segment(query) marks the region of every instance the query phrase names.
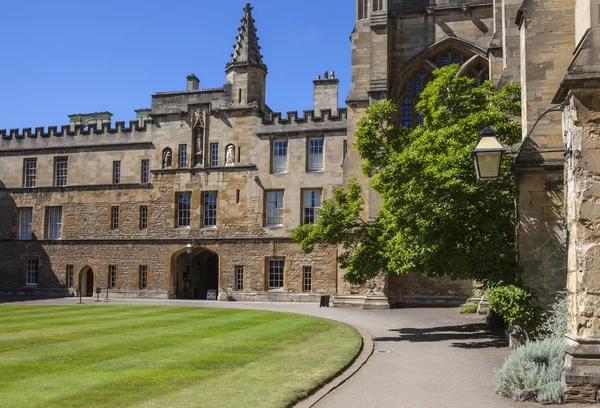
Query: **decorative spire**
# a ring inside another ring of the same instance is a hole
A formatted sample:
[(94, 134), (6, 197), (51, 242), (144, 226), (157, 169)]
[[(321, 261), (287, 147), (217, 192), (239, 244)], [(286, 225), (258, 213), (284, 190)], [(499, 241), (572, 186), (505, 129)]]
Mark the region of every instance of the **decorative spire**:
[(251, 7), (250, 3), (246, 3), (244, 11), (244, 16), (241, 21), (242, 24), (239, 30), (239, 34), (236, 38), (236, 44), (234, 47), (234, 52), (231, 56), (231, 60), (226, 66), (226, 72), (229, 73), (233, 68), (243, 66), (257, 66), (267, 71), (267, 67), (262, 60), (262, 56), (260, 52), (261, 47), (257, 44), (259, 39), (256, 33), (255, 21), (252, 16), (253, 7)]

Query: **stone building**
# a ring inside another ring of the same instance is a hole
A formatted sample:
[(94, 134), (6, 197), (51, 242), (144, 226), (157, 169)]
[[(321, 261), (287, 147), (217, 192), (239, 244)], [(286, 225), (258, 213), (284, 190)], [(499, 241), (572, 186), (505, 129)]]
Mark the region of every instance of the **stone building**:
[(328, 72), (314, 80), (314, 106), (312, 111), (280, 113), (271, 112), (265, 101), (267, 69), (262, 58), (250, 5), (246, 5), (235, 48), (227, 67), (224, 87), (201, 90), (199, 78), (189, 74), (185, 91), (154, 93), (151, 108), (136, 110), (136, 121), (112, 125), (110, 112), (69, 115), (69, 126), (0, 131), (0, 238), (3, 255), (0, 259), (0, 293), (75, 294), (79, 287), (85, 296), (107, 287), (112, 296), (182, 298), (206, 298), (209, 289), (234, 299), (315, 301), (318, 294), (336, 294), (335, 305), (351, 304), (366, 307), (387, 307), (402, 295), (407, 302), (442, 301), (462, 302), (472, 294), (473, 283), (423, 279), (417, 276), (380, 278), (358, 288), (343, 282), (344, 272), (337, 267), (337, 247), (321, 247), (308, 256), (290, 238), (291, 230), (302, 223), (314, 222), (321, 200), (330, 197), (334, 188), (357, 176), (368, 189), (367, 216), (375, 215), (380, 201), (360, 172), (361, 163), (351, 144), (357, 122), (370, 102), (392, 96), (404, 109), (397, 120), (409, 127), (420, 121), (413, 108), (433, 69), (452, 63), (461, 63), (464, 73), (482, 81), (488, 78), (486, 48), (492, 37), (493, 7), (476, 3), (466, 10), (460, 4), (448, 3), (433, 11), (418, 2), (357, 1), (357, 17), (351, 38), (353, 58), (352, 90), (347, 100), (348, 109), (338, 107), (338, 78)]
[(69, 126), (0, 131), (0, 293), (54, 295), (74, 294), (80, 288), (84, 296), (108, 288), (112, 296), (180, 298), (206, 298), (211, 290), (236, 299), (315, 301), (317, 294), (337, 294), (338, 273), (335, 247), (321, 247), (308, 256), (290, 238), (291, 229), (301, 224), (314, 222), (321, 200), (331, 196), (333, 188), (342, 184), (347, 132), (347, 110), (338, 106), (338, 80), (332, 71), (314, 81), (314, 111), (273, 113), (265, 103), (267, 69), (261, 55), (250, 5), (246, 5), (234, 52), (226, 68), (226, 85), (216, 89), (201, 89), (198, 77), (189, 74), (185, 90), (152, 94), (152, 108), (136, 110), (137, 120), (112, 126), (110, 112), (70, 115)]
[(515, 170), (517, 177), (518, 251), (525, 281), (534, 288), (542, 303), (550, 302), (554, 293), (567, 287), (569, 328), (565, 380), (565, 397), (567, 402), (597, 402), (600, 385), (600, 241), (598, 231), (600, 220), (600, 150), (599, 134), (600, 102), (599, 86), (600, 82), (600, 2), (596, 0), (537, 1), (533, 0), (494, 0), (494, 38), (489, 49), (492, 79), (499, 84), (518, 80), (522, 87), (522, 114), (523, 142), (517, 150)]

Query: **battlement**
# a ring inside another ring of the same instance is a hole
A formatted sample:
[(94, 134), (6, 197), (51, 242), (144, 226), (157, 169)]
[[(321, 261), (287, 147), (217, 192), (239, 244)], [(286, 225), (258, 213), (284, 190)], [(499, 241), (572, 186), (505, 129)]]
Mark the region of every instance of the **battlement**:
[(336, 116), (333, 114), (331, 109), (322, 109), (319, 115), (315, 114), (314, 110), (303, 110), (303, 116), (299, 116), (297, 111), (291, 111), (286, 113), (284, 118), (282, 112), (272, 112), (263, 119), (262, 124), (266, 126), (279, 124), (284, 125), (304, 124), (312, 122), (313, 123), (325, 123), (330, 122), (333, 124), (338, 124), (347, 120), (347, 108), (339, 108)]
[(58, 126), (49, 126), (46, 132), (44, 127), (36, 127), (32, 132), (32, 128), (14, 129), (7, 130), (5, 129), (0, 129), (0, 141), (9, 141), (15, 139), (32, 139), (41, 138), (64, 137), (69, 136), (73, 137), (78, 136), (101, 135), (112, 135), (120, 133), (145, 132), (152, 124), (153, 120), (147, 117), (144, 121), (137, 120), (129, 121), (129, 126), (126, 126), (126, 122), (122, 121), (116, 122), (113, 128), (111, 123), (104, 123), (100, 126), (95, 124), (81, 125), (65, 125), (61, 126), (59, 131)]

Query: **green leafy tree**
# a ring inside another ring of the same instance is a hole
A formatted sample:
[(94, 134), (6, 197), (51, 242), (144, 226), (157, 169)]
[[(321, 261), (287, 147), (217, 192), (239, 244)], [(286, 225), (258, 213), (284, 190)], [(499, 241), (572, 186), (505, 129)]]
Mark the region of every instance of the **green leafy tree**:
[(340, 257), (340, 266), (349, 269), (345, 279), (352, 283), (360, 284), (379, 274), (389, 272), (401, 274), (416, 272), (426, 276), (444, 276), (488, 282), (515, 282), (517, 268), (514, 240), (514, 181), (511, 171), (512, 159), (507, 156), (503, 162), (501, 180), (492, 182), (477, 181), (471, 153), (478, 140), (480, 132), (487, 124), (496, 131), (500, 140), (507, 146), (520, 140), (520, 126), (513, 118), (520, 114), (520, 90), (518, 84), (511, 84), (498, 91), (490, 82), (477, 87), (472, 78), (457, 76), (460, 67), (453, 65), (434, 71), (434, 79), (421, 94), (417, 109), (423, 119), (423, 124), (414, 129), (399, 128), (392, 125), (392, 118), (397, 115), (397, 107), (389, 100), (368, 107), (365, 116), (359, 121), (355, 145), (364, 163), (362, 171), (371, 181), (371, 187), (382, 196), (382, 204), (376, 220), (366, 220), (362, 217), (364, 208), (363, 193), (358, 180), (352, 180), (347, 187), (336, 189), (331, 200), (323, 201), (317, 224), (297, 227), (291, 235), (307, 253), (320, 243), (341, 245), (344, 249)]

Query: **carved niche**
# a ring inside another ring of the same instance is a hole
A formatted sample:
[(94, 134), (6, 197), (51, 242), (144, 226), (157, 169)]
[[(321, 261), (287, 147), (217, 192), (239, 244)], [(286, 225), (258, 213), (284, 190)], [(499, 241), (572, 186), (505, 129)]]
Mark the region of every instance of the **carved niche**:
[(205, 137), (206, 121), (206, 111), (198, 107), (192, 114), (192, 130), (194, 153), (194, 166), (201, 166), (203, 163), (203, 149)]

